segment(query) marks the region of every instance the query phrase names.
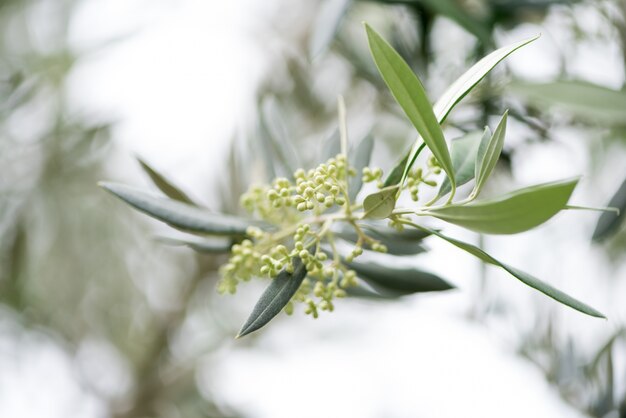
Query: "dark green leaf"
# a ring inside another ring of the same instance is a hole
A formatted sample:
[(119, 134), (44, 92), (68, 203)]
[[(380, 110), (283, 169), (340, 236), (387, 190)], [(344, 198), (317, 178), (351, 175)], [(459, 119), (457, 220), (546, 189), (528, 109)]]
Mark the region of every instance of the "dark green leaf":
[(299, 258), (293, 259), (294, 267), (294, 271), (292, 275), (285, 270), (281, 271), (277, 277), (273, 279), (253, 309), (252, 313), (243, 325), (241, 330), (237, 336), (239, 338), (259, 329), (268, 323), (282, 310), (299, 288), (307, 273), (306, 268)]
[(502, 268), (522, 282), (559, 302), (564, 304), (578, 311), (594, 317), (605, 318), (603, 314), (591, 307), (527, 273), (505, 264), (492, 257), (481, 249), (471, 244), (460, 241), (442, 234), (435, 230), (416, 224), (414, 224), (415, 227), (428, 232), (448, 242), (480, 259), (485, 262)]
[(619, 214), (612, 211), (606, 211), (602, 213), (598, 220), (593, 236), (593, 240), (599, 242), (615, 233), (623, 220), (624, 216), (624, 212), (626, 212), (626, 178), (610, 200), (607, 206), (619, 209)]
[[(455, 176), (457, 187), (465, 184), (475, 177), (475, 171), (476, 157), (481, 140), (486, 136), (491, 136), (487, 127), (484, 133), (474, 132), (468, 134), (451, 142), (451, 157), (455, 172)], [(445, 177), (438, 192), (438, 197), (442, 197), (451, 191), (449, 179)]]
[(537, 185), (519, 190), (497, 199), (466, 204), (454, 204), (428, 210), (428, 214), (443, 220), (477, 232), (489, 234), (513, 234), (529, 230), (547, 221), (566, 206), (571, 195), (578, 182), (578, 178)]
[(472, 34), (486, 46), (492, 43), (489, 24), (479, 20), (463, 7), (461, 2), (454, 0), (421, 0), (425, 7), (429, 9), (433, 12), (439, 14), (448, 18)]
[(476, 183), (471, 195), (472, 199), (479, 195), (480, 192), (496, 166), (502, 150), (506, 134), (506, 127), (508, 112), (507, 110), (502, 117), (493, 135), (486, 141), (487, 137), (483, 136), (476, 155), (475, 172)]
[(362, 175), (361, 175), (363, 168), (369, 165), (372, 152), (374, 145), (374, 141), (372, 135), (366, 135), (359, 143), (354, 150), (349, 153), (349, 157), (350, 165), (356, 170), (356, 177), (350, 178), (349, 185), (349, 196), (351, 201), (353, 201), (362, 187)]
[(248, 227), (256, 224), (252, 221), (231, 216), (213, 213), (194, 206), (152, 194), (130, 186), (106, 182), (102, 182), (98, 185), (140, 211), (180, 230), (218, 235), (244, 235)]
[(377, 192), (371, 194), (366, 197), (363, 204), (364, 212), (364, 218), (377, 219), (384, 219), (390, 215), (395, 207), (396, 197), (399, 187), (397, 186), (391, 186), (393, 187), (384, 188)]
[[(395, 50), (376, 32), (366, 24), (366, 30), (371, 53), (378, 69), (394, 97), (416, 129), (443, 169), (451, 179), (453, 190), (455, 185), (453, 178), (454, 174), (452, 164), (446, 142), (440, 125), (433, 112), (433, 108), (420, 81), (409, 66)], [(411, 162), (418, 148), (415, 147), (407, 161)], [(407, 176), (409, 166), (404, 168), (403, 179)]]
[(348, 267), (356, 272), (358, 276), (372, 286), (375, 290), (383, 295), (397, 296), (423, 292), (440, 291), (449, 290), (456, 287), (434, 274), (420, 270), (414, 267), (400, 267), (392, 266), (386, 263), (385, 265), (372, 261), (367, 262), (356, 260), (350, 263), (345, 263)]
[(175, 200), (197, 206), (197, 204), (181, 190), (164, 177), (163, 175), (154, 169), (139, 157), (136, 157), (142, 168), (150, 178), (155, 185), (167, 196)]

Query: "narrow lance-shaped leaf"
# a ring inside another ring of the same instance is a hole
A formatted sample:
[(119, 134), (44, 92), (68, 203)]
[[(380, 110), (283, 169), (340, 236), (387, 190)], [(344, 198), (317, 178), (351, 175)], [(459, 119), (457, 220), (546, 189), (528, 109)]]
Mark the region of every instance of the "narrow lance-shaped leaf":
[(279, 273), (277, 277), (273, 279), (271, 283), (264, 292), (254, 308), (251, 314), (244, 324), (241, 330), (237, 336), (239, 338), (259, 329), (271, 321), (288, 303), (299, 288), (307, 273), (305, 266), (298, 257), (293, 260), (294, 266), (294, 271), (292, 274), (284, 270)]
[(593, 236), (593, 240), (599, 242), (613, 234), (617, 230), (624, 218), (624, 212), (626, 212), (626, 178), (610, 200), (607, 206), (617, 208), (620, 212), (607, 211), (602, 213), (598, 220)]
[(364, 213), (363, 218), (376, 219), (383, 219), (389, 216), (392, 212), (395, 206), (395, 201), (399, 186), (391, 186), (393, 187), (384, 188), (377, 192), (371, 194), (366, 197), (363, 203)]
[(157, 187), (167, 196), (175, 200), (197, 206), (197, 204), (192, 199), (176, 186), (167, 179), (159, 172), (152, 167), (139, 157), (137, 159), (143, 169)]
[[(409, 255), (413, 255), (425, 252), (427, 249), (421, 242), (424, 236), (418, 237), (412, 237), (408, 232), (421, 232), (414, 229), (402, 231), (398, 231), (392, 228), (385, 226), (378, 226), (373, 229), (361, 224), (367, 235), (377, 240), (383, 245), (387, 246), (387, 254), (399, 256)], [(333, 230), (334, 235), (344, 240), (355, 243), (359, 240), (359, 236), (351, 225), (338, 225)]]
[(356, 260), (350, 263), (345, 263), (348, 267), (356, 272), (358, 276), (369, 284), (377, 291), (384, 295), (394, 295), (398, 296), (424, 292), (441, 291), (450, 290), (456, 287), (433, 273), (423, 271), (414, 267), (399, 267), (386, 264), (385, 265), (372, 261), (364, 261)]
[(257, 223), (236, 217), (209, 212), (200, 208), (180, 202), (151, 194), (130, 186), (106, 182), (102, 182), (98, 185), (140, 211), (152, 217), (184, 231), (204, 233), (218, 235), (244, 235), (248, 227)]
[(547, 221), (566, 206), (571, 195), (578, 182), (578, 178), (537, 185), (519, 190), (497, 199), (466, 204), (454, 204), (431, 209), (424, 213), (477, 232), (489, 234), (514, 234), (529, 230)]
[[(434, 114), (441, 125), (443, 123), (453, 108), (501, 61), (520, 48), (538, 39), (540, 35), (503, 47), (491, 53), (483, 58), (475, 64), (455, 81), (442, 95), (437, 101), (433, 107)], [(401, 167), (403, 171), (406, 166), (406, 162), (409, 161), (409, 169), (413, 166), (410, 161), (414, 161), (412, 148), (401, 162)], [(386, 186), (392, 185), (404, 180), (400, 178), (395, 182), (392, 183), (388, 177)], [(419, 137), (415, 143), (419, 142)]]
[(435, 230), (416, 224), (411, 224), (417, 228), (426, 231), (448, 242), (480, 259), (485, 262), (502, 268), (515, 277), (523, 283), (541, 292), (557, 301), (578, 311), (594, 317), (605, 318), (603, 314), (586, 304), (574, 298), (531, 275), (499, 261), (481, 249), (471, 244), (463, 242), (447, 236)]
[[(481, 138), (488, 137), (492, 137), (490, 132), (487, 127), (484, 133), (474, 132), (468, 134), (451, 142), (451, 156), (455, 172), (455, 178), (457, 186), (464, 185), (475, 177), (476, 156), (481, 142)], [(450, 180), (446, 177), (443, 181), (437, 195), (438, 197), (442, 197), (451, 191)]]
[(496, 166), (498, 160), (501, 154), (506, 134), (506, 127), (508, 112), (507, 110), (502, 117), (496, 129), (491, 137), (487, 141), (487, 136), (483, 136), (476, 155), (475, 172), (476, 181), (475, 186), (470, 196), (470, 200), (477, 197)]
[[(365, 26), (371, 53), (378, 69), (394, 97), (416, 129), (443, 169), (451, 179), (452, 189), (455, 187), (452, 163), (442, 129), (433, 111), (432, 106), (420, 81), (400, 55), (376, 32), (367, 23)], [(406, 176), (409, 168), (408, 164), (404, 171), (402, 182)]]
[(462, 75), (444, 92), (434, 105), (434, 112), (440, 123), (443, 123), (452, 109), (499, 63), (512, 53), (524, 46), (538, 39), (540, 35), (503, 47), (485, 56)]

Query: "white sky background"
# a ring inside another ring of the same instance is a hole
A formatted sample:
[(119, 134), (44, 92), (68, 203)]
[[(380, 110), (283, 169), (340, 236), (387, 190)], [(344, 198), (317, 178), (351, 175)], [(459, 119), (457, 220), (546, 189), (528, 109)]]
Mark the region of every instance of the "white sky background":
[[(612, 284), (601, 253), (587, 242), (596, 215), (578, 212), (561, 215), (539, 230), (513, 237), (488, 239), (487, 244), (493, 254), (558, 286), (605, 312), (611, 321), (592, 320), (549, 301), (502, 273), (489, 268), (490, 293), (486, 305), (499, 296), (515, 307), (502, 316), (488, 317), (489, 328), (464, 319), (475, 298), (477, 262), (442, 243), (432, 241), (427, 266), (455, 283), (461, 289), (449, 294), (410, 298), (394, 304), (368, 304), (349, 302), (338, 304), (338, 311), (317, 321), (297, 316), (276, 321), (260, 336), (259, 349), (252, 350), (233, 342), (198, 371), (199, 384), (250, 416), (267, 418), (337, 416), (358, 418), (434, 416), (529, 417), (575, 417), (581, 415), (564, 405), (536, 368), (513, 354), (522, 330), (531, 330), (536, 311), (559, 316), (565, 324), (563, 336), (570, 335), (578, 345), (592, 349), (626, 317), (618, 299), (626, 290), (602, 291)], [(76, 47), (87, 49), (114, 37), (135, 33), (132, 37), (89, 57), (74, 75), (71, 93), (77, 109), (92, 115), (114, 116), (119, 122), (114, 133), (128, 164), (132, 154), (140, 154), (200, 198), (207, 199), (234, 128), (248, 112), (254, 86), (265, 66), (250, 29), (262, 23), (263, 15), (271, 15), (275, 2), (186, 0), (174, 2), (162, 1), (90, 0), (79, 10), (72, 31)], [(4, 343), (0, 363), (0, 417), (36, 418), (101, 415), (96, 401), (80, 391), (68, 359), (51, 344), (31, 344), (26, 351)], [(528, 148), (526, 161), (517, 165), (516, 177), (523, 183), (545, 181), (586, 172), (585, 138), (574, 138), (563, 132), (563, 143)], [(538, 79), (556, 70), (546, 63), (552, 49), (564, 47), (557, 30), (526, 26), (507, 36), (503, 43), (542, 31), (543, 39), (518, 53), (509, 61), (517, 72)], [(622, 78), (621, 67), (610, 47), (601, 48), (582, 46), (579, 74), (616, 88)], [(576, 196), (582, 205), (603, 202), (626, 170), (615, 160), (616, 169), (606, 176), (607, 187), (594, 192), (587, 182)], [(68, 415), (68, 405), (84, 398), (80, 415)], [(449, 234), (474, 241), (473, 236), (451, 228)], [(598, 72), (597, 68), (620, 68), (618, 72)], [(47, 376), (57, 376), (52, 389)], [(233, 299), (227, 302), (244, 305), (245, 301)]]

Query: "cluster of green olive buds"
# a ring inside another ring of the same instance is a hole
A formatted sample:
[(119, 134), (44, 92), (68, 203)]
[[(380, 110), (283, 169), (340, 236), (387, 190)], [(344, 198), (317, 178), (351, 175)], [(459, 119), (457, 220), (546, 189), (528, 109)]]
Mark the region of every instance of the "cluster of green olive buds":
[(441, 173), (441, 168), (435, 158), (431, 156), (427, 162), (428, 170), (426, 173), (421, 167), (410, 171), (407, 177), (406, 186), (411, 196), (412, 200), (417, 202), (419, 199), (419, 186), (422, 184), (433, 187), (437, 187), (437, 183), (435, 180), (429, 179), (430, 175), (437, 175)]
[(371, 169), (370, 167), (364, 167), (362, 171), (362, 179), (363, 183), (368, 183), (372, 182), (377, 181), (377, 188), (383, 188), (383, 183), (382, 179), (383, 173), (382, 169), (378, 168)]
[(292, 199), (298, 211), (302, 212), (314, 209), (321, 206), (325, 209), (331, 207), (335, 204), (341, 206), (346, 203), (344, 186), (347, 176), (351, 174), (351, 170), (349, 169), (346, 156), (342, 153), (333, 158), (329, 159), (326, 163), (321, 164), (316, 168), (306, 172), (302, 169), (297, 170), (294, 174), (296, 182), (296, 193)]

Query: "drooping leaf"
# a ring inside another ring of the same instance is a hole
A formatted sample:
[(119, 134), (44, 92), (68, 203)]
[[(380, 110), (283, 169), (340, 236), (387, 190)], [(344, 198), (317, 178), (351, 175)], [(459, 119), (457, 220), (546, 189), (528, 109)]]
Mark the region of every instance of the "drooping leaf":
[(483, 136), (478, 149), (476, 157), (475, 170), (475, 175), (476, 181), (475, 186), (471, 194), (471, 199), (477, 197), (496, 166), (502, 150), (506, 133), (506, 127), (508, 111), (506, 111), (493, 134), (487, 142), (487, 136)]
[(443, 123), (452, 109), (499, 63), (512, 53), (524, 46), (538, 39), (540, 35), (503, 47), (487, 55), (475, 64), (455, 81), (441, 96), (434, 105), (434, 112), (440, 123)]
[(159, 172), (153, 168), (142, 159), (140, 157), (136, 157), (142, 168), (150, 178), (155, 185), (167, 196), (175, 200), (197, 206), (195, 202), (181, 190), (167, 179)]
[[(475, 177), (475, 172), (476, 158), (481, 139), (491, 135), (487, 127), (484, 133), (474, 132), (468, 134), (451, 142), (451, 157), (455, 173), (456, 185), (460, 186), (467, 183)], [(446, 177), (443, 181), (438, 192), (438, 197), (442, 197), (451, 191), (450, 180)]]
[(571, 195), (578, 182), (577, 178), (541, 184), (522, 189), (496, 199), (465, 204), (454, 204), (428, 210), (427, 214), (477, 232), (489, 234), (514, 234), (529, 230), (547, 221), (566, 206)]
[(332, 41), (343, 18), (352, 0), (324, 0), (321, 5), (313, 26), (313, 31), (309, 40), (309, 57), (314, 58), (324, 52)]
[[(362, 225), (367, 235), (379, 241), (387, 247), (387, 253), (395, 256), (413, 255), (421, 253), (427, 250), (425, 246), (421, 243), (422, 238), (417, 239), (409, 237), (405, 232), (410, 231), (404, 231), (400, 232), (386, 226), (382, 226), (370, 229)], [(333, 232), (336, 236), (344, 240), (354, 243), (358, 241), (359, 237), (353, 227), (348, 225), (339, 225)], [(413, 229), (412, 231), (417, 231)]]
[[(441, 125), (443, 123), (453, 108), (501, 61), (520, 48), (538, 39), (540, 35), (503, 47), (491, 53), (483, 58), (475, 64), (455, 81), (442, 95), (437, 101), (433, 107), (434, 114)], [(401, 162), (401, 168), (403, 172), (409, 161), (408, 170), (412, 165), (409, 158), (414, 161), (414, 153), (412, 147)], [(404, 180), (401, 176), (395, 183), (388, 178), (384, 186), (389, 186)], [(396, 166), (392, 172), (396, 170), (400, 166)], [(420, 139), (419, 137), (416, 144)]]
[(215, 254), (223, 254), (229, 252), (233, 243), (231, 239), (219, 238), (211, 238), (199, 237), (191, 235), (188, 235), (183, 237), (159, 236), (157, 239), (163, 243), (175, 246), (186, 246), (200, 253)]
[(348, 267), (356, 272), (358, 276), (372, 286), (375, 290), (383, 295), (398, 296), (423, 292), (442, 291), (456, 288), (455, 287), (435, 274), (423, 271), (414, 267), (399, 267), (387, 264), (384, 265), (373, 261), (364, 261), (356, 260), (350, 263), (345, 263)]
[(390, 215), (395, 207), (396, 197), (398, 186), (391, 186), (393, 187), (384, 188), (377, 192), (368, 195), (363, 202), (364, 214), (363, 218), (376, 219), (384, 219)]
[(255, 306), (251, 314), (242, 327), (237, 336), (239, 338), (259, 329), (271, 321), (289, 302), (300, 286), (307, 274), (305, 266), (298, 257), (293, 260), (294, 266), (294, 272), (291, 274), (284, 270), (279, 273), (277, 277), (273, 279), (270, 285), (268, 286)]
[(531, 275), (501, 262), (474, 245), (460, 241), (442, 234), (438, 231), (417, 224), (413, 224), (416, 228), (424, 230), (448, 242), (480, 259), (485, 262), (502, 268), (523, 283), (535, 289), (561, 303), (578, 311), (594, 317), (605, 318), (603, 314), (586, 304), (572, 297)]
[(102, 181), (99, 185), (114, 195), (140, 211), (171, 226), (184, 231), (204, 233), (216, 235), (244, 235), (248, 227), (255, 224), (255, 222), (231, 216), (209, 212), (200, 208), (170, 199), (152, 194), (130, 186)]
[(605, 211), (600, 216), (597, 223), (592, 237), (594, 241), (599, 242), (610, 236), (616, 232), (624, 218), (624, 212), (626, 212), (626, 178), (610, 200), (607, 206), (616, 208), (619, 210), (619, 214), (612, 211)]
[(626, 111), (626, 92), (614, 90), (584, 81), (568, 80), (558, 80), (550, 83), (536, 83), (518, 82), (512, 83), (510, 87), (512, 91), (527, 99), (536, 105), (547, 109), (558, 108), (570, 113), (578, 119), (589, 122), (594, 122), (619, 127), (626, 127), (626, 119), (624, 115)]
[(353, 202), (362, 187), (362, 177), (361, 175), (363, 168), (369, 165), (374, 144), (373, 135), (366, 135), (353, 150), (349, 153), (349, 157), (350, 165), (356, 170), (356, 176), (350, 178), (349, 185), (349, 197)]
[[(366, 30), (371, 53), (378, 69), (394, 97), (416, 129), (445, 172), (451, 179), (451, 183), (454, 190), (453, 168), (451, 160), (443, 132), (435, 115), (432, 106), (420, 81), (400, 55), (376, 32), (366, 24)], [(408, 164), (404, 169), (402, 182), (406, 176), (410, 168)], [(414, 159), (411, 155), (408, 160), (409, 164)], [(413, 155), (418, 151), (416, 146)]]

